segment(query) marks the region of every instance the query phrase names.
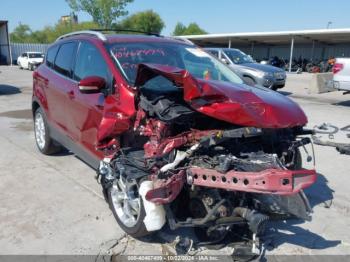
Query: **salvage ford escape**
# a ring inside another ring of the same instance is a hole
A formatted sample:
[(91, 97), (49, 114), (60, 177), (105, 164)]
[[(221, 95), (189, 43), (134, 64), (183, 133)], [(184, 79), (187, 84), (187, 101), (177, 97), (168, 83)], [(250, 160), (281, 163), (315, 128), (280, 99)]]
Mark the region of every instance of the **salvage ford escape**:
[(48, 49), (44, 62), (33, 74), (33, 93), (32, 106), (36, 143), (39, 150), (45, 154), (52, 154), (65, 147), (96, 169), (106, 198), (119, 225), (127, 233), (135, 237), (143, 236), (159, 230), (167, 223), (171, 229), (186, 227), (199, 228), (214, 241), (234, 231), (236, 226), (245, 226), (252, 235), (260, 234), (270, 217), (296, 217), (309, 220), (311, 209), (303, 190), (316, 181), (316, 171), (302, 168), (300, 148), (310, 143), (309, 131), (304, 128), (308, 120), (301, 108), (287, 97), (263, 87), (250, 87), (223, 63), (186, 40), (155, 36), (131, 35), (109, 35), (93, 31), (83, 31), (62, 36)]

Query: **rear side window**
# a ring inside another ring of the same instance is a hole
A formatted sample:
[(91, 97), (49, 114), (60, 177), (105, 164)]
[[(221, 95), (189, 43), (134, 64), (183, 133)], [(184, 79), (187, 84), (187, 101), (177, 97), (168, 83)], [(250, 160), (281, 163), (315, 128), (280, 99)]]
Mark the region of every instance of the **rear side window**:
[(54, 62), (58, 49), (59, 46), (55, 45), (57, 46), (53, 46), (48, 49), (46, 59), (46, 63), (48, 67), (53, 68), (54, 64)]
[(76, 44), (77, 43), (72, 42), (68, 43), (62, 44), (56, 56), (54, 69), (59, 73), (65, 76), (70, 77), (71, 77), (72, 67), (72, 63), (75, 56)]

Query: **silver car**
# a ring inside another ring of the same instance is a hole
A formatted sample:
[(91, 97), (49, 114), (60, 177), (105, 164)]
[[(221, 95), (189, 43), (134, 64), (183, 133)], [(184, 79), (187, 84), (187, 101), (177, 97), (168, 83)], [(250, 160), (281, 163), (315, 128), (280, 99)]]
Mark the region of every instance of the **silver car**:
[(260, 64), (256, 62), (248, 55), (237, 49), (227, 48), (205, 48), (205, 50), (215, 56), (222, 61), (229, 65), (233, 70), (233, 71), (244, 79), (246, 83), (254, 85), (259, 85), (276, 90), (285, 86), (286, 76), (286, 72), (282, 69), (269, 65)]

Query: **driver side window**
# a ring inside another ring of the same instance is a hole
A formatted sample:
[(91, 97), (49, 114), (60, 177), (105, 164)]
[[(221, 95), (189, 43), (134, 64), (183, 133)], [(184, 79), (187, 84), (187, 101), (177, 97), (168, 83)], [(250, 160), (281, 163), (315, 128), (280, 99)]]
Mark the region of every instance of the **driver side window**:
[(105, 79), (108, 84), (110, 82), (111, 74), (105, 61), (99, 50), (92, 44), (88, 42), (81, 42), (78, 52), (74, 70), (74, 78), (77, 82), (89, 76), (98, 76)]

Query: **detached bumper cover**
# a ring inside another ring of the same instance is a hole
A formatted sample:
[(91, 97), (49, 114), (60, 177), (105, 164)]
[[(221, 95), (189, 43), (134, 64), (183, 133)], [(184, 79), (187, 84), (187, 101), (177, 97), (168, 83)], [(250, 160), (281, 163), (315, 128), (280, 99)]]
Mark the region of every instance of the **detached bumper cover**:
[(271, 194), (286, 195), (296, 194), (301, 190), (310, 186), (317, 180), (317, 174), (315, 170), (308, 170), (304, 169), (300, 170), (291, 170), (269, 169), (258, 172), (246, 172), (230, 171), (224, 174), (215, 170), (196, 167), (192, 167), (188, 169), (187, 176), (188, 176), (187, 181), (192, 181), (193, 185), (237, 191)]

